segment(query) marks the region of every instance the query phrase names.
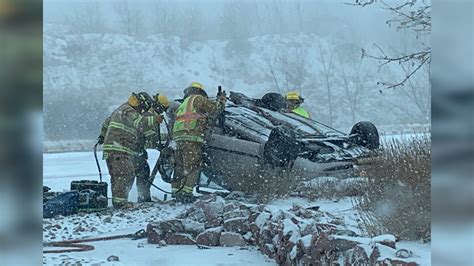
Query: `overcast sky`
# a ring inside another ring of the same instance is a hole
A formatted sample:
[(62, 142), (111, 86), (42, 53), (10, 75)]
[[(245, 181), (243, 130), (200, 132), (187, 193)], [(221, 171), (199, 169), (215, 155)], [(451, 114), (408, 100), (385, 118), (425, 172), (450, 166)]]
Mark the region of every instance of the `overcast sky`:
[[(326, 17), (324, 24), (328, 31), (337, 32), (341, 32), (344, 28), (351, 27), (349, 30), (354, 32), (361, 40), (377, 42), (386, 42), (393, 34), (397, 34), (395, 29), (388, 28), (385, 22), (392, 15), (378, 6), (370, 6), (362, 8), (348, 5), (344, 2), (349, 2), (353, 0), (301, 0), (302, 5), (313, 4), (312, 8), (301, 10), (308, 15), (314, 13), (321, 17)], [(134, 0), (129, 2), (130, 7), (139, 9), (144, 22), (155, 20), (157, 15), (154, 8), (157, 2), (166, 3), (167, 7), (178, 12), (185, 12), (186, 9), (193, 8), (199, 10), (200, 16), (204, 15), (207, 22), (206, 27), (211, 27), (216, 26), (223, 15), (223, 8), (225, 4), (230, 2), (230, 0), (176, 0), (172, 1), (146, 0)], [(113, 5), (122, 0), (44, 0), (44, 23), (64, 23), (66, 18), (84, 6), (99, 4), (102, 16), (112, 28), (117, 21), (117, 17)], [(252, 12), (254, 3), (258, 3), (262, 11), (269, 15), (274, 15), (268, 10), (267, 5), (277, 3), (282, 11), (284, 17), (286, 12), (296, 1), (288, 0), (261, 0), (257, 1), (253, 0), (242, 1), (233, 1), (237, 3), (250, 6), (249, 12)], [(343, 21), (344, 25), (336, 22)]]

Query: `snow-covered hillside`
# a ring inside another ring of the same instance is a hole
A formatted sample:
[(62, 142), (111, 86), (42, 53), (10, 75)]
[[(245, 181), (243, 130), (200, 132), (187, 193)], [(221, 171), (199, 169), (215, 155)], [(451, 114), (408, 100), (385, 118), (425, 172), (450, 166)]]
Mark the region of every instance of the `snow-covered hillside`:
[[(259, 96), (267, 90), (277, 90), (267, 73), (268, 63), (272, 63), (277, 68), (276, 56), (286, 54), (290, 63), (297, 52), (303, 53), (305, 70), (311, 73), (320, 73), (321, 67), (316, 60), (320, 45), (327, 50), (327, 45), (324, 40), (313, 34), (306, 34), (287, 36), (272, 35), (252, 38), (248, 40), (247, 52), (238, 53), (232, 50), (231, 43), (224, 41), (189, 42), (178, 37), (165, 37), (161, 35), (154, 35), (141, 39), (115, 34), (53, 35), (48, 33), (48, 28), (46, 24), (44, 39), (45, 82), (48, 86), (48, 90), (60, 90), (84, 87), (91, 90), (103, 89), (104, 82), (110, 82), (115, 85), (136, 84), (136, 89), (140, 88), (150, 91), (165, 89), (173, 97), (181, 97), (181, 91), (190, 81), (199, 80), (211, 90), (221, 84), (229, 88), (246, 92), (251, 96)], [(292, 84), (288, 84), (288, 89), (300, 89)], [(313, 82), (316, 77), (304, 78)], [(282, 89), (286, 89), (286, 84), (281, 84)], [(303, 80), (302, 85), (307, 86)]]
[[(349, 129), (354, 122), (365, 120), (373, 121), (377, 125), (413, 123), (426, 123), (429, 119), (426, 113), (421, 114), (417, 107), (403, 91), (388, 90), (381, 94), (376, 84), (380, 80), (397, 77), (399, 70), (395, 68), (378, 69), (378, 63), (367, 58), (361, 59), (361, 49), (371, 50), (376, 49), (365, 44), (356, 44), (345, 42), (331, 43), (314, 34), (267, 35), (241, 40), (212, 40), (196, 42), (174, 36), (152, 35), (140, 38), (117, 34), (70, 34), (67, 29), (51, 24), (44, 24), (44, 89), (45, 135), (46, 140), (83, 139), (94, 137), (103, 118), (134, 91), (161, 92), (173, 99), (182, 97), (182, 90), (192, 81), (199, 81), (203, 83), (212, 97), (218, 85), (222, 85), (224, 89), (242, 92), (253, 97), (260, 97), (269, 91), (284, 93), (291, 90), (299, 90), (306, 99), (304, 105), (319, 121), (330, 123), (331, 117), (334, 125)], [(423, 87), (429, 84), (422, 78), (414, 77), (415, 85)], [(325, 71), (329, 63), (331, 68)], [(332, 117), (329, 111), (332, 107)]]

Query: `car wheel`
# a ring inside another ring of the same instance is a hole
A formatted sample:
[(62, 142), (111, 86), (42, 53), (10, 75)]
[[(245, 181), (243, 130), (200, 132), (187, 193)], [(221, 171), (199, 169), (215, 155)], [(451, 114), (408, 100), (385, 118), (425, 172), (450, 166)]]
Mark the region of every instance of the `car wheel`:
[(275, 127), (271, 132), (267, 141), (264, 146), (264, 157), (266, 162), (274, 166), (281, 167), (287, 166), (292, 164), (298, 155), (298, 147), (295, 134), (292, 130), (284, 127)]
[(365, 121), (363, 122), (359, 122), (354, 125), (350, 133), (350, 138), (353, 143), (363, 146), (369, 149), (373, 150), (378, 148), (380, 144), (379, 139), (379, 134), (377, 129), (374, 124), (370, 122)]
[(167, 183), (171, 183), (172, 181), (175, 164), (174, 155), (174, 150), (170, 148), (164, 148), (160, 153), (160, 155), (157, 164), (158, 162), (158, 171), (160, 174), (163, 181)]

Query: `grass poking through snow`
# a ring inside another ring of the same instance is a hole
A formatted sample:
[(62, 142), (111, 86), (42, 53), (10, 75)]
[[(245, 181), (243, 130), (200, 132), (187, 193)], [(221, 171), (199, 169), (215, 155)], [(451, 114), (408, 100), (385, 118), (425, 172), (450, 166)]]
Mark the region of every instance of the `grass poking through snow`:
[(431, 141), (430, 136), (425, 134), (420, 137), (407, 140), (394, 140), (387, 142), (379, 152), (379, 159), (373, 164), (364, 167), (368, 177), (368, 190), (366, 194), (357, 200), (362, 218), (362, 226), (368, 235), (374, 235), (386, 233), (391, 233), (402, 239), (415, 240), (426, 240), (431, 238)]

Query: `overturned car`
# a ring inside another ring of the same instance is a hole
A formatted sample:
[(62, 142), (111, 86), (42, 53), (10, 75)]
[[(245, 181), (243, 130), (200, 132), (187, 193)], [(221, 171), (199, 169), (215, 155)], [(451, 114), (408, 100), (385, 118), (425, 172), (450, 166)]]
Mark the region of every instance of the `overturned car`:
[[(346, 134), (316, 121), (304, 118), (287, 110), (284, 97), (276, 93), (268, 93), (260, 99), (250, 98), (241, 93), (231, 92), (224, 113), (216, 119), (216, 123), (211, 135), (204, 148), (204, 162), (199, 187), (211, 187), (212, 185), (230, 190), (244, 191), (272, 177), (274, 181), (278, 182), (278, 178), (288, 178), (302, 180), (313, 178), (321, 175), (336, 175), (350, 172), (355, 166), (370, 162), (379, 146), (379, 135), (375, 126), (369, 122), (360, 122), (355, 124), (350, 132)], [(172, 148), (166, 148), (161, 153), (157, 164), (157, 168), (161, 175), (163, 180), (168, 181), (172, 178), (174, 164)]]

